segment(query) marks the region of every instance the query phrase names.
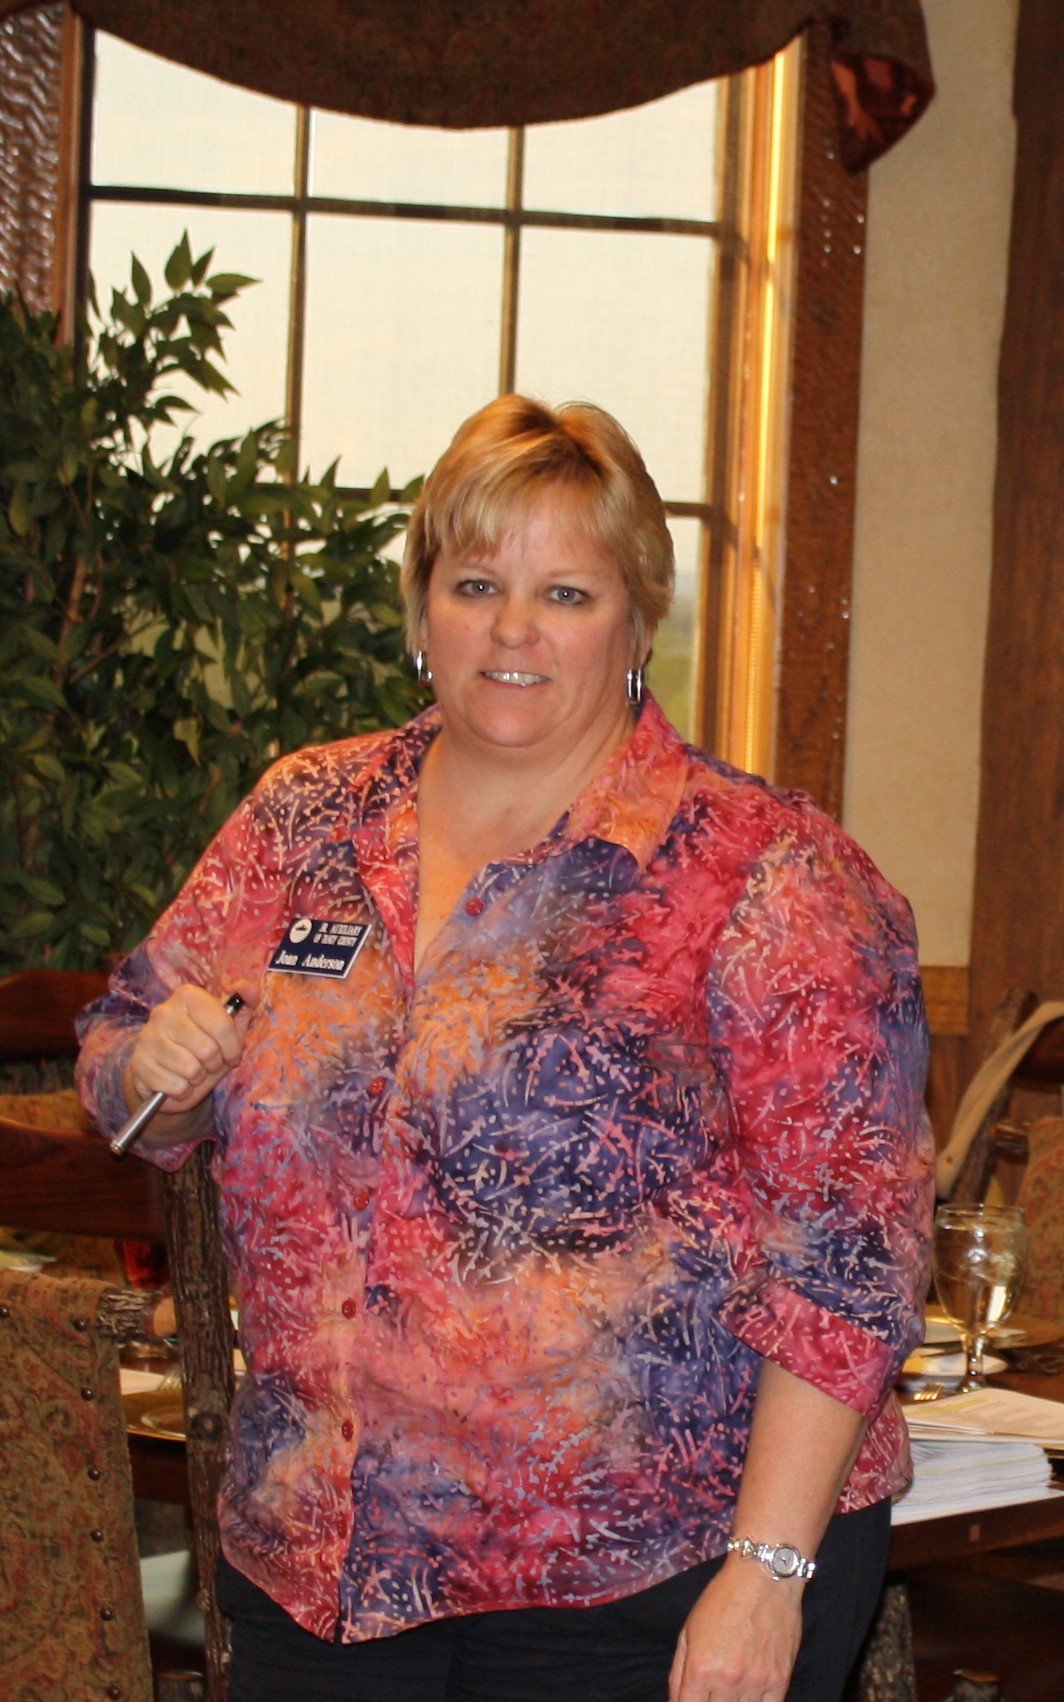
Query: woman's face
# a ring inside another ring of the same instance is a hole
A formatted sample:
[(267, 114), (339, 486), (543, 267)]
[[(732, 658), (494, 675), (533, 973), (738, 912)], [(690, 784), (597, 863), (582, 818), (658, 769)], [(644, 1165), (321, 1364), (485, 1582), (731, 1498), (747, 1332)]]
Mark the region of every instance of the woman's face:
[(446, 732), (498, 755), (503, 749), (530, 760), (594, 758), (625, 735), (629, 722), (625, 672), (633, 663), (631, 610), (619, 566), (588, 533), (570, 505), (544, 494), (523, 510), (491, 559), (444, 553), (435, 560), (429, 580), (423, 639)]

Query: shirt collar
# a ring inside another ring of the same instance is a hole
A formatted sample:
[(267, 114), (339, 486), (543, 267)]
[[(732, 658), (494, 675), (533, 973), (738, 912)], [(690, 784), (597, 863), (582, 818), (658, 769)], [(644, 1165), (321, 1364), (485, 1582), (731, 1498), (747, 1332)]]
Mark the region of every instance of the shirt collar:
[[(586, 786), (539, 849), (540, 855), (554, 853), (594, 837), (626, 849), (643, 869), (661, 843), (681, 801), (689, 768), (686, 746), (648, 692), (633, 731)], [(355, 818), (364, 826), (379, 818), (387, 839), (411, 825), (409, 816), (422, 757), (440, 727), (440, 709), (433, 705), (381, 743), (377, 763), (359, 779)]]
[(578, 796), (557, 829), (560, 842), (570, 846), (592, 837), (626, 848), (642, 870), (662, 842), (681, 801), (688, 773), (688, 755), (681, 737), (666, 719), (652, 694), (644, 696), (639, 719), (629, 738), (614, 751), (603, 767)]

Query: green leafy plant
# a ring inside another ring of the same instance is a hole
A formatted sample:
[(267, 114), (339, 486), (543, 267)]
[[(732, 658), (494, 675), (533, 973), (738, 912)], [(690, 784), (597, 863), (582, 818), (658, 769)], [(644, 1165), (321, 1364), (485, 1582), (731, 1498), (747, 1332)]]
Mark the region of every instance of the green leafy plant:
[(403, 655), (396, 569), (382, 554), (405, 524), (413, 485), (393, 504), (386, 473), (365, 502), (337, 490), (335, 464), (319, 478), (293, 478), (286, 434), (274, 423), (200, 449), (184, 435), (163, 455), (152, 444), (187, 402), (172, 394), (175, 376), (222, 395), (231, 388), (219, 364), (229, 302), (252, 280), (211, 270), (212, 253), (193, 258), (186, 235), (166, 263), (167, 292), (156, 300), (146, 269), (134, 257), (128, 289), (115, 291), (106, 317), (92, 302), (83, 371), (57, 339), (54, 317), (29, 314), (18, 300), (0, 299), (0, 970), (37, 963), (84, 968), (133, 943), (174, 891), (209, 838), (271, 759), (289, 749), (404, 721), (422, 702)]

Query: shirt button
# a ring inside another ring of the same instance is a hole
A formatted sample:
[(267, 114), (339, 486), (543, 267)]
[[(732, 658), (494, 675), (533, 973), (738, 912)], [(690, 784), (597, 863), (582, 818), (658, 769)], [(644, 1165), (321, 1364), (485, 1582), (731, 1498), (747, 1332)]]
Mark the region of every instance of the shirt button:
[(352, 1299), (348, 1298), (343, 1301), (341, 1308), (342, 1315), (347, 1319), (352, 1319), (357, 1315), (358, 1307), (356, 1302)]
[(344, 1420), (341, 1426), (341, 1434), (344, 1440), (351, 1441), (354, 1435), (354, 1426), (352, 1420)]
[(479, 897), (473, 897), (466, 902), (465, 909), (467, 914), (471, 916), (478, 916), (484, 911), (484, 900)]
[(365, 1210), (369, 1204), (372, 1196), (371, 1190), (360, 1186), (352, 1192), (351, 1201), (354, 1210), (360, 1212)]
[(369, 1086), (369, 1092), (371, 1096), (378, 1097), (384, 1092), (387, 1085), (387, 1080), (382, 1076), (377, 1076), (370, 1081)]

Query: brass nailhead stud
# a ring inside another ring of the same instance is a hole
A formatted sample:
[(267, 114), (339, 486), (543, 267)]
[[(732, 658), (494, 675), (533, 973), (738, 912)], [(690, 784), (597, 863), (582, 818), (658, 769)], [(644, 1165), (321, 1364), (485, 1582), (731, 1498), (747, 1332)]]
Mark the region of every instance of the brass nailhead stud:
[(94, 1528), (90, 1530), (90, 1539), (95, 1543), (102, 1543), (104, 1540), (104, 1534), (102, 1530), (98, 1528)]
[(90, 1465), (87, 1469), (87, 1475), (91, 1482), (98, 1482), (102, 1475), (100, 1469), (94, 1465)]
[(94, 1389), (88, 1386), (83, 1386), (80, 1392), (82, 1399), (87, 1402), (91, 1402), (95, 1397), (95, 1393)]

